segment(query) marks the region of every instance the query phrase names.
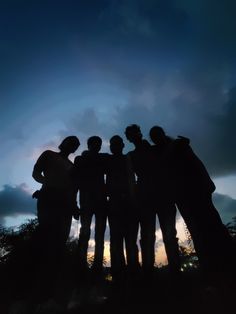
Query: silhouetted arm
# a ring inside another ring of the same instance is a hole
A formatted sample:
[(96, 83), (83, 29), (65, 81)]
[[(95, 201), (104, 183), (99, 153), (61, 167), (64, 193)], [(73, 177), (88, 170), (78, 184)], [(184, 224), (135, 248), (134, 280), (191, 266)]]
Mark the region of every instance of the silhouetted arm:
[(131, 155), (129, 152), (126, 156), (126, 162), (127, 168), (128, 180), (129, 190), (130, 196), (133, 201), (136, 199), (136, 182), (135, 173), (132, 161)]
[(172, 159), (176, 157), (176, 153), (178, 153), (178, 154), (186, 150), (190, 147), (189, 145), (190, 141), (189, 138), (184, 137), (182, 136), (178, 136), (178, 138), (174, 140), (171, 140), (166, 146), (161, 155), (159, 161), (162, 162), (162, 161), (167, 162), (173, 161), (174, 160)]
[(190, 143), (190, 139), (186, 137), (182, 136), (178, 136), (176, 140), (173, 142), (175, 142), (175, 146), (178, 148), (184, 148), (188, 147)]
[(185, 167), (188, 171), (188, 176), (191, 180), (191, 182), (194, 182), (194, 186), (199, 190), (200, 187), (202, 191), (204, 191), (208, 193), (212, 193), (215, 191), (216, 187), (209, 174), (204, 164), (200, 159), (194, 152), (192, 148), (189, 145), (189, 148), (184, 150), (181, 156), (184, 160)]
[(78, 162), (78, 157), (79, 156), (75, 157), (72, 169), (70, 171), (70, 176), (72, 183), (74, 193), (78, 194), (77, 193), (79, 189), (79, 185), (77, 176), (78, 174), (77, 164)]
[(85, 159), (84, 161), (84, 156), (79, 155), (77, 156), (76, 156), (74, 160), (74, 164), (72, 170), (72, 178), (73, 182), (76, 192), (77, 193), (79, 189), (80, 191), (81, 185), (82, 180), (83, 182), (84, 173), (86, 166)]
[(45, 166), (47, 161), (48, 151), (47, 151), (43, 153), (42, 153), (36, 162), (34, 166), (32, 176), (34, 179), (36, 181), (42, 184), (46, 183), (45, 182), (45, 178), (43, 174), (44, 170), (45, 170)]
[(34, 167), (33, 171), (32, 176), (36, 181), (42, 184), (44, 184), (45, 180), (45, 178), (42, 173), (40, 169), (37, 168), (39, 167)]

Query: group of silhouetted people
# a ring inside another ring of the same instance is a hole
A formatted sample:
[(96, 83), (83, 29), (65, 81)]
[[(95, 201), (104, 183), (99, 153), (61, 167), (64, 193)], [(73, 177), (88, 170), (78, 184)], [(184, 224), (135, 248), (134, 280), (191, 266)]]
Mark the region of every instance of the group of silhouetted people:
[[(108, 219), (110, 234), (110, 246), (111, 268), (113, 280), (121, 278), (126, 272), (135, 276), (140, 270), (147, 276), (151, 276), (155, 261), (155, 246), (156, 216), (158, 219), (163, 237), (170, 273), (174, 275), (179, 274), (181, 268), (178, 241), (176, 227), (176, 213), (177, 207), (191, 235), (201, 268), (204, 273), (225, 272), (232, 268), (235, 257), (233, 241), (212, 202), (212, 194), (215, 190), (215, 186), (203, 164), (192, 150), (189, 139), (184, 137), (172, 138), (166, 135), (163, 129), (158, 126), (152, 127), (149, 134), (152, 144), (143, 137), (139, 126), (134, 124), (125, 128), (125, 135), (128, 141), (134, 145), (134, 149), (126, 154), (123, 153), (124, 145), (123, 139), (118, 135), (112, 136), (110, 140), (110, 153), (101, 153), (102, 139), (98, 136), (92, 136), (87, 141), (87, 149), (75, 158), (73, 163), (69, 160), (68, 156), (79, 148), (80, 144), (78, 137), (72, 136), (66, 137), (59, 146), (59, 152), (47, 150), (41, 154), (34, 167), (33, 178), (42, 185), (41, 189), (35, 192), (33, 197), (37, 198), (37, 203), (40, 238), (42, 242), (42, 258), (47, 260), (52, 269), (63, 257), (70, 231), (72, 218), (80, 219), (81, 226), (79, 235), (77, 261), (78, 269), (84, 270), (88, 269), (88, 247), (90, 236), (92, 219), (95, 215), (95, 250), (92, 268), (94, 272), (101, 272), (103, 268), (104, 252), (104, 236)], [(138, 235), (140, 230), (141, 264), (139, 260)], [(77, 203), (77, 195), (79, 191), (79, 207)]]

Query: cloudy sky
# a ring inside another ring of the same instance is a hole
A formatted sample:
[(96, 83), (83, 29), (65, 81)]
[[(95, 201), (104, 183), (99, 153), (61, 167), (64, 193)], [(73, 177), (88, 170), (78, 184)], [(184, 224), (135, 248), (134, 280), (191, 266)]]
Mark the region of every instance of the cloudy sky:
[[(236, 147), (234, 137), (236, 133), (236, 21), (235, 17), (236, 5), (234, 0), (221, 1), (199, 0), (194, 1), (180, 0), (106, 0), (28, 1), (6, 0), (0, 2), (0, 123), (1, 127), (0, 182), (0, 223), (10, 226), (19, 224), (24, 218), (35, 214), (35, 201), (31, 199), (31, 192), (40, 187), (31, 177), (33, 165), (41, 152), (47, 148), (55, 149), (63, 137), (73, 134), (79, 136), (82, 144), (77, 153), (78, 155), (85, 147), (86, 139), (95, 133), (104, 139), (103, 152), (108, 150), (107, 141), (114, 134), (124, 135), (124, 129), (128, 124), (139, 123), (144, 135), (147, 139), (149, 129), (155, 124), (161, 125), (170, 136), (183, 135), (189, 137), (194, 150), (206, 165), (217, 187), (214, 200), (224, 222), (229, 222), (236, 213)], [(132, 149), (125, 139), (126, 151)]]

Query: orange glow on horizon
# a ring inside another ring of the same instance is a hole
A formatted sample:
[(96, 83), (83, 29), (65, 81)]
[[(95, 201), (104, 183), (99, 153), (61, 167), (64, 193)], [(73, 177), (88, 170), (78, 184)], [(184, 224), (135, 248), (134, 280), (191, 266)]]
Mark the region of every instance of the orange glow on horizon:
[[(168, 264), (164, 245), (162, 238), (162, 234), (160, 229), (159, 227), (156, 231), (155, 257), (155, 264), (158, 265), (164, 265)], [(176, 222), (177, 236), (179, 239), (179, 244), (183, 243), (185, 244), (187, 239), (185, 231), (185, 227), (183, 219), (180, 217)], [(104, 257), (106, 264), (106, 266), (110, 267), (110, 244), (108, 240), (106, 240), (104, 244)], [(71, 233), (74, 235), (72, 236), (77, 238), (79, 233), (80, 223), (73, 221)], [(95, 242), (93, 238), (92, 237), (89, 241), (88, 256), (92, 257), (94, 253)], [(139, 260), (141, 263), (141, 256), (139, 242), (139, 236), (137, 241), (139, 248)]]

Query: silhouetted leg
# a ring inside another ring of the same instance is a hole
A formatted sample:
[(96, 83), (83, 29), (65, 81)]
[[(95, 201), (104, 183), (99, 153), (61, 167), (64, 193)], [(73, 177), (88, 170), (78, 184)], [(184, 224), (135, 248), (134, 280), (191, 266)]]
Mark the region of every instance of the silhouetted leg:
[(88, 243), (90, 238), (91, 230), (91, 223), (93, 214), (92, 211), (84, 209), (85, 210), (81, 210), (81, 214), (80, 219), (81, 225), (78, 243), (79, 260), (79, 264), (82, 268), (87, 267), (87, 257)]
[(60, 244), (61, 248), (60, 249), (62, 255), (62, 259), (65, 253), (66, 245), (67, 240), (68, 240), (71, 228), (72, 218), (73, 217), (69, 214), (68, 216), (67, 212), (69, 212), (68, 207), (65, 207), (64, 210), (65, 212), (60, 214), (58, 218), (58, 227), (57, 225), (58, 233), (57, 240)]
[(124, 223), (121, 218), (118, 214), (110, 214), (108, 217), (109, 224), (110, 228), (110, 249), (111, 265), (111, 269), (113, 278), (117, 277), (119, 280), (119, 276), (121, 276), (124, 271), (125, 267), (124, 246), (123, 241), (124, 243), (124, 239), (123, 228), (122, 223)]
[[(204, 219), (202, 223), (202, 227), (204, 235), (204, 239), (205, 248), (208, 252), (204, 252), (210, 262), (209, 268), (214, 269), (217, 272), (222, 271), (227, 272), (231, 269), (235, 267), (234, 249), (233, 240), (230, 235), (227, 229), (222, 222), (221, 218), (213, 203), (210, 195), (205, 195), (199, 198), (199, 205), (202, 209), (202, 216), (204, 216)], [(219, 255), (219, 243), (221, 252)]]
[(135, 216), (128, 215), (127, 220), (125, 235), (125, 243), (126, 249), (127, 263), (128, 271), (130, 275), (134, 274), (135, 275), (139, 269), (140, 268), (138, 252), (137, 240), (139, 227), (139, 223), (138, 218), (134, 215)]
[(147, 209), (141, 214), (140, 225), (141, 238), (140, 243), (141, 243), (142, 263), (142, 267), (144, 271), (148, 273), (153, 270), (155, 259), (155, 240), (156, 220), (156, 216), (155, 212), (149, 209)]
[(54, 215), (56, 211), (55, 203), (53, 201), (53, 197), (51, 200), (50, 196), (46, 195), (48, 197), (42, 197), (38, 200), (37, 204), (38, 214), (39, 227), (38, 240), (38, 269), (36, 284), (39, 291), (42, 290), (41, 298), (47, 298), (52, 292), (52, 288), (53, 276), (55, 269), (53, 266), (54, 262), (55, 254), (57, 254), (57, 248), (58, 244), (56, 241), (56, 234), (58, 234), (58, 230), (55, 228), (58, 224), (58, 216)]
[(53, 293), (54, 293), (56, 283), (58, 280), (62, 265), (63, 264), (66, 250), (66, 243), (70, 230), (72, 217), (66, 213), (70, 210), (67, 200), (57, 194), (46, 194), (46, 196), (42, 197), (38, 200), (38, 218), (39, 224), (37, 240), (37, 244), (36, 244), (38, 251), (39, 261), (37, 269), (38, 281), (38, 289), (42, 290), (42, 294), (46, 297)]
[[(177, 205), (182, 216), (185, 221), (193, 240), (194, 245), (199, 261), (200, 265), (205, 273), (221, 272), (222, 270), (227, 268), (227, 264), (230, 265), (230, 261), (232, 242), (228, 232), (222, 222), (219, 214), (212, 203), (211, 195), (197, 195), (194, 197), (186, 197), (178, 200)], [(220, 254), (219, 251), (219, 246), (220, 248)]]
[(188, 197), (178, 198), (177, 202), (176, 203), (180, 213), (184, 220), (192, 238), (195, 250), (198, 257), (199, 261), (201, 267), (204, 268), (205, 259), (204, 248), (204, 239), (200, 221), (200, 219), (204, 219), (201, 214), (201, 210), (195, 211), (197, 210), (193, 210), (193, 206), (192, 201), (187, 198)]
[(176, 208), (174, 203), (171, 203), (167, 201), (165, 203), (163, 202), (159, 203), (158, 206), (157, 213), (161, 230), (162, 232), (163, 240), (165, 247), (168, 263), (169, 269), (172, 274), (177, 274), (180, 270), (180, 261), (178, 241), (176, 228)]
[(106, 220), (107, 216), (103, 213), (95, 213), (95, 248), (94, 261), (93, 268), (97, 270), (101, 270), (103, 266), (104, 246), (104, 237), (106, 226)]
[(55, 274), (54, 285), (53, 289), (54, 291), (53, 295), (55, 300), (60, 304), (64, 304), (66, 301), (66, 296), (68, 292), (69, 294), (70, 288), (71, 283), (68, 277), (69, 270), (67, 250), (66, 243), (68, 239), (70, 231), (71, 226), (72, 216), (68, 215), (69, 207), (65, 206), (62, 212), (58, 211), (58, 215), (57, 228), (58, 232), (55, 233), (56, 240), (58, 244), (57, 246), (55, 242), (56, 248), (54, 254), (54, 261), (52, 267), (54, 268)]

